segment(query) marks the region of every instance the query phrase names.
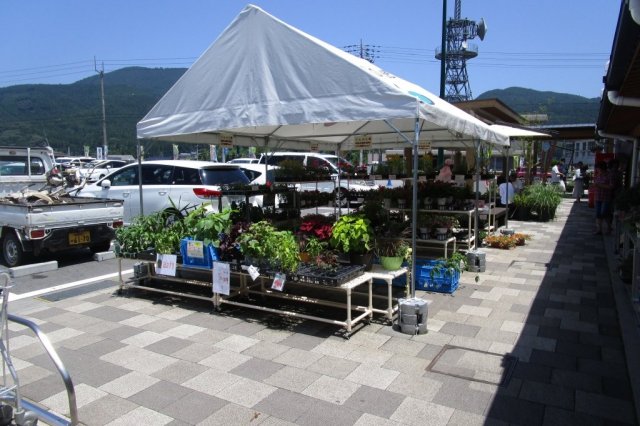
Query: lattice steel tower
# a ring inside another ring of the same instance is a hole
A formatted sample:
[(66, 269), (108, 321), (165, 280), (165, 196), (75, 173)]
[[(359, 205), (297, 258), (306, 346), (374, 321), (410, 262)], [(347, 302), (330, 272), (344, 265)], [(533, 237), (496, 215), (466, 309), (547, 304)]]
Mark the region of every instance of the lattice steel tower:
[[(449, 19), (446, 26), (446, 40), (445, 63), (446, 70), (445, 87), (445, 99), (449, 102), (467, 101), (473, 99), (470, 87), (466, 66), (466, 61), (475, 58), (478, 54), (478, 46), (467, 42), (477, 36), (483, 41), (487, 29), (483, 18), (476, 22), (465, 18), (461, 18), (461, 0), (455, 0), (455, 12), (454, 17)], [(442, 56), (441, 49), (436, 47), (436, 58), (441, 60)]]

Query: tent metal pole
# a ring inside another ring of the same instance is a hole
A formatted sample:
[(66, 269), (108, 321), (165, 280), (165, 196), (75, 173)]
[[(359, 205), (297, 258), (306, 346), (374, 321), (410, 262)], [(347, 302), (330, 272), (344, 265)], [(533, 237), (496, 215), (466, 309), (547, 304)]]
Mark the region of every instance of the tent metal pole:
[(140, 139), (137, 139), (137, 145), (138, 167), (138, 174), (139, 194), (140, 216), (144, 216), (143, 205), (143, 199), (142, 176), (142, 169), (141, 165), (142, 159), (142, 153)]
[(505, 214), (505, 229), (508, 229), (509, 209), (509, 202), (508, 204), (509, 196), (509, 190), (510, 176), (508, 163), (509, 157), (509, 147), (507, 147), (506, 150), (506, 160), (507, 166), (506, 170), (507, 170), (506, 183), (506, 187)]
[(412, 232), (412, 256), (411, 267), (410, 288), (411, 298), (415, 298), (415, 283), (416, 261), (416, 244), (417, 222), (417, 182), (418, 160), (418, 147), (420, 127), (420, 118), (416, 117), (414, 136), (414, 141), (412, 141), (406, 136), (390, 122), (385, 119), (384, 122), (397, 133), (400, 137), (413, 146), (413, 171), (412, 214), (411, 228)]
[(411, 298), (415, 298), (416, 256), (416, 245), (417, 223), (417, 218), (418, 204), (417, 197), (418, 161), (419, 122), (419, 118), (416, 118), (415, 127), (415, 139), (413, 145), (413, 162), (412, 179), (413, 183), (412, 188), (412, 217), (411, 221), (412, 237), (412, 251), (411, 274)]
[(475, 198), (474, 221), (474, 247), (476, 251), (478, 247), (479, 231), (478, 226), (479, 216), (478, 207), (479, 203), (480, 179), (480, 152), (481, 142), (478, 138), (474, 141), (475, 149), (475, 158), (476, 162), (475, 173)]

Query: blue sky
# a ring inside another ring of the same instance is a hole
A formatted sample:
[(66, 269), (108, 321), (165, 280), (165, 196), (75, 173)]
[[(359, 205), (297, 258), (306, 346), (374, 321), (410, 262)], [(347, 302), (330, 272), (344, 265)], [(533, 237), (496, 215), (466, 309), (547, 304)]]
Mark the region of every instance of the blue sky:
[[(111, 0), (105, 1), (83, 0), (4, 0), (0, 6), (0, 87), (21, 84), (43, 83), (48, 84), (69, 83), (94, 75), (94, 56), (107, 72), (127, 66), (166, 67), (188, 67), (212, 43), (248, 2), (232, 0)], [(474, 97), (488, 90), (515, 86), (580, 95), (591, 98), (600, 96), (605, 66), (610, 54), (621, 1), (598, 0), (462, 0), (462, 17), (476, 20), (483, 17), (489, 27), (484, 41), (474, 40), (480, 55), (467, 63), (470, 85)], [(315, 1), (293, 0), (255, 0), (254, 4), (293, 26), (338, 47), (362, 43), (376, 47), (376, 64), (387, 71), (418, 84), (435, 94), (439, 94), (440, 64), (434, 57), (434, 50), (441, 42), (442, 0), (329, 0)], [(455, 0), (448, 0), (448, 17), (453, 16)]]

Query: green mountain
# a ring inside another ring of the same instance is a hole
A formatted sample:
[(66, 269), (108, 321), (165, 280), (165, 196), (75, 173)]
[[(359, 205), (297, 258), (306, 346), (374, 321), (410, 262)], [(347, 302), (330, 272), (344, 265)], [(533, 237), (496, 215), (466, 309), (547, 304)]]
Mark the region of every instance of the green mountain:
[(600, 98), (586, 98), (581, 96), (547, 91), (539, 91), (518, 87), (513, 87), (505, 89), (497, 89), (485, 92), (476, 99), (486, 99), (497, 98), (519, 114), (548, 114), (548, 124), (556, 125), (563, 124), (582, 124), (595, 123), (599, 114)]
[[(102, 146), (102, 109), (100, 95), (100, 77), (96, 75), (71, 84), (49, 85), (17, 85), (0, 89), (0, 145), (34, 146), (46, 140), (58, 151), (78, 155), (83, 154), (83, 146), (89, 146), (91, 154), (95, 155), (96, 147)], [(136, 124), (180, 77), (187, 70), (180, 68), (156, 68), (130, 67), (104, 74), (107, 131), (109, 152), (113, 154), (135, 154), (136, 140)], [(546, 113), (549, 117), (548, 124), (571, 124), (594, 123), (598, 115), (599, 99), (590, 99), (573, 95), (513, 87), (502, 90), (493, 90), (484, 93), (477, 98), (497, 98), (518, 113)], [(171, 156), (171, 144), (146, 142), (145, 152), (149, 156), (161, 155)]]
[[(97, 147), (102, 145), (102, 107), (100, 95), (100, 77), (96, 75), (71, 84), (61, 85), (20, 85), (0, 88), (0, 145), (32, 146), (46, 140), (57, 151), (79, 155), (83, 153), (83, 146), (89, 146), (91, 155), (95, 155)], [(155, 69), (131, 67), (104, 74), (105, 104), (109, 152), (113, 154), (135, 154), (136, 140), (136, 124), (187, 69)], [(147, 153), (171, 155), (171, 147), (168, 143), (161, 146), (144, 147)]]

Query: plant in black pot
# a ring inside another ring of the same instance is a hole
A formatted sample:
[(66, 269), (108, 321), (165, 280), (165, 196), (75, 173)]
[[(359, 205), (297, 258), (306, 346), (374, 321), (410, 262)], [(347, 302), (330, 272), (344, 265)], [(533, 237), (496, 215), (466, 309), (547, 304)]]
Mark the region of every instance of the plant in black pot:
[(331, 246), (343, 253), (348, 254), (350, 258), (351, 263), (365, 265), (365, 270), (370, 270), (372, 265), (374, 238), (373, 230), (368, 219), (361, 215), (344, 215), (339, 218), (334, 225), (332, 231), (332, 236), (330, 242)]
[(540, 221), (545, 222), (555, 218), (556, 211), (562, 200), (562, 193), (557, 189), (557, 185), (548, 185), (536, 183), (527, 187), (519, 194), (514, 198), (514, 203), (518, 209), (522, 205), (530, 210), (532, 217)]

